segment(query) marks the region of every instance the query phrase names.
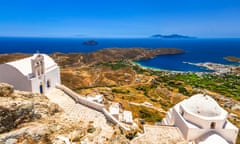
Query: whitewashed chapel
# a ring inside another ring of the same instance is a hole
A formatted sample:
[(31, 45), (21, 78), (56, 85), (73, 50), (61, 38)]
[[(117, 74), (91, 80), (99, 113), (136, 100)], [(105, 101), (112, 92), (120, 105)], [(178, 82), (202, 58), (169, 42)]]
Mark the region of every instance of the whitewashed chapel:
[(196, 144), (234, 144), (237, 138), (238, 132), (238, 128), (227, 120), (228, 112), (219, 106), (217, 102), (210, 96), (201, 94), (197, 94), (177, 104), (172, 108), (168, 112), (166, 118), (163, 119), (163, 125), (172, 125), (178, 127), (187, 141), (195, 141)]
[(11, 62), (3, 64), (0, 65), (0, 82), (3, 82), (8, 83), (12, 85), (18, 90), (29, 91), (39, 93), (46, 93), (52, 88), (61, 83), (60, 76), (60, 71), (59, 67), (54, 61), (54, 60), (47, 55), (45, 54), (41, 54), (37, 53), (30, 57)]

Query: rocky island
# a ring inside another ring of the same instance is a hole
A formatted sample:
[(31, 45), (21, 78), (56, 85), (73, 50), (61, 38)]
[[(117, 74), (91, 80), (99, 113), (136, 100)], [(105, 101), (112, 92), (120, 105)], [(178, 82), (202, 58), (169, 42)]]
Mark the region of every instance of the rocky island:
[(83, 45), (97, 45), (99, 43), (97, 41), (93, 40), (89, 40), (84, 42), (83, 41)]
[(185, 36), (185, 35), (174, 34), (166, 35), (156, 34), (151, 36), (153, 38), (171, 39), (180, 39), (178, 38), (183, 39), (191, 39), (196, 37)]

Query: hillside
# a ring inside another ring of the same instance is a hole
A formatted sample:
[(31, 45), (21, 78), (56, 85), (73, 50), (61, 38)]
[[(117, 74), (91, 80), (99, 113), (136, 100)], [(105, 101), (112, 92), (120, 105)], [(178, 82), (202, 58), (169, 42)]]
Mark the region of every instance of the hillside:
[[(152, 58), (159, 55), (172, 54), (180, 54), (185, 53), (185, 51), (180, 49), (172, 48), (158, 48), (154, 49), (140, 48), (105, 48), (107, 49), (102, 49), (94, 52), (88, 53), (68, 53), (70, 54), (56, 53), (50, 54), (51, 57), (55, 59), (60, 66), (65, 66), (63, 67), (70, 66), (77, 66), (75, 65), (89, 66), (101, 63), (112, 62), (122, 60), (131, 60), (135, 61)], [(25, 54), (17, 53), (15, 54), (0, 54), (0, 64), (16, 60), (30, 56), (30, 54)]]
[(69, 54), (55, 53), (51, 55), (58, 63), (59, 64), (63, 66), (74, 66), (78, 65), (85, 66), (89, 66), (102, 63), (111, 62), (122, 60), (131, 60), (135, 61), (140, 60), (152, 58), (159, 55), (172, 54), (179, 54), (184, 53), (184, 51), (180, 49), (172, 48), (159, 48), (155, 49), (137, 48), (109, 48), (105, 49), (102, 49), (94, 52), (88, 53), (71, 53)]
[[(4, 83), (0, 83), (0, 97), (1, 101), (0, 106), (0, 143), (14, 143), (40, 144), (63, 143), (63, 139), (62, 141), (61, 138), (69, 138), (70, 141), (78, 144), (85, 139), (89, 141), (99, 141), (100, 136), (104, 137), (101, 138), (103, 143), (113, 143), (110, 141), (116, 141), (128, 143), (128, 140), (120, 134), (119, 134), (119, 128), (113, 129), (111, 133), (115, 132), (115, 135), (109, 135), (107, 140), (104, 136), (107, 132), (100, 127), (94, 125), (93, 121), (85, 120), (87, 121), (82, 121), (78, 119), (73, 119), (72, 115), (70, 115), (57, 104), (50, 102), (48, 98), (43, 95), (20, 91), (14, 90), (13, 86)], [(107, 124), (102, 122), (101, 124), (105, 125)], [(99, 136), (93, 136), (99, 134)]]
[[(135, 60), (150, 58), (160, 54), (176, 54), (184, 52), (177, 49), (155, 49), (157, 50), (136, 48), (130, 49), (123, 49), (114, 48), (110, 49), (105, 49), (90, 53), (73, 53), (69, 54), (55, 53), (51, 55), (61, 68), (61, 79), (63, 84), (78, 93), (84, 96), (91, 95), (102, 94), (107, 101), (120, 102), (124, 109), (132, 111), (134, 120), (142, 120), (148, 124), (157, 124), (164, 117), (166, 113), (173, 105), (186, 98), (197, 93), (207, 93), (213, 97), (222, 107), (227, 110), (230, 114), (228, 119), (237, 126), (240, 127), (239, 102), (239, 92), (240, 79), (239, 75), (232, 74), (218, 75), (211, 73), (180, 73), (164, 71), (157, 71), (143, 68), (132, 62)], [(49, 117), (49, 119), (60, 119), (54, 124), (58, 125), (60, 120), (64, 120), (64, 124), (70, 121), (57, 117), (55, 113), (53, 118)], [(14, 55), (0, 55), (0, 61), (2, 56), (10, 61), (11, 58), (15, 59)], [(80, 127), (87, 130), (88, 125), (83, 123)], [(66, 128), (60, 124), (62, 129), (61, 133), (67, 135), (62, 131), (69, 128)], [(123, 136), (121, 135), (117, 135), (114, 139)], [(76, 123), (74, 122), (70, 126), (74, 127)], [(61, 111), (56, 114), (61, 116)], [(237, 141), (240, 142), (240, 134)]]
[(61, 113), (61, 109), (56, 104), (49, 102), (45, 96), (39, 94), (35, 94), (27, 92), (23, 92), (14, 90), (12, 86), (4, 83), (0, 83), (0, 97), (1, 101), (0, 106), (0, 143), (10, 141), (20, 142), (24, 141), (28, 143), (33, 143), (37, 141), (47, 142), (51, 140), (49, 134), (51, 134), (55, 123), (52, 123), (54, 119), (51, 118), (56, 117), (57, 114)]

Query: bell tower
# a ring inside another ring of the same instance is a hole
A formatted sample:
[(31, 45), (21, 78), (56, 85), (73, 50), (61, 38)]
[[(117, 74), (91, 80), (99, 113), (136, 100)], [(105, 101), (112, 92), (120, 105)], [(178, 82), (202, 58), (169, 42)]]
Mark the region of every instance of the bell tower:
[(32, 73), (33, 77), (38, 78), (40, 82), (39, 81), (39, 85), (40, 93), (44, 93), (45, 92), (45, 88), (44, 84), (45, 85), (44, 81), (45, 77), (45, 69), (44, 56), (43, 56), (40, 54), (35, 54), (33, 59), (31, 59)]
[(34, 59), (31, 60), (32, 69), (32, 73), (34, 76), (35, 77), (39, 77), (39, 78), (45, 73), (45, 69), (44, 58), (42, 55), (38, 54), (36, 54)]

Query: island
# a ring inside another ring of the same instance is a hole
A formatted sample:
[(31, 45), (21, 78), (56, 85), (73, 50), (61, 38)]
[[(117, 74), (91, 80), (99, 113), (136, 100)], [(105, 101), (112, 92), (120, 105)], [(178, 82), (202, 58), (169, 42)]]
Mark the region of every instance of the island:
[(163, 35), (159, 34), (156, 34), (151, 36), (153, 38), (171, 39), (191, 39), (196, 37), (194, 37), (181, 35), (177, 34)]
[(83, 42), (83, 45), (98, 45), (98, 42), (94, 40), (90, 40)]

